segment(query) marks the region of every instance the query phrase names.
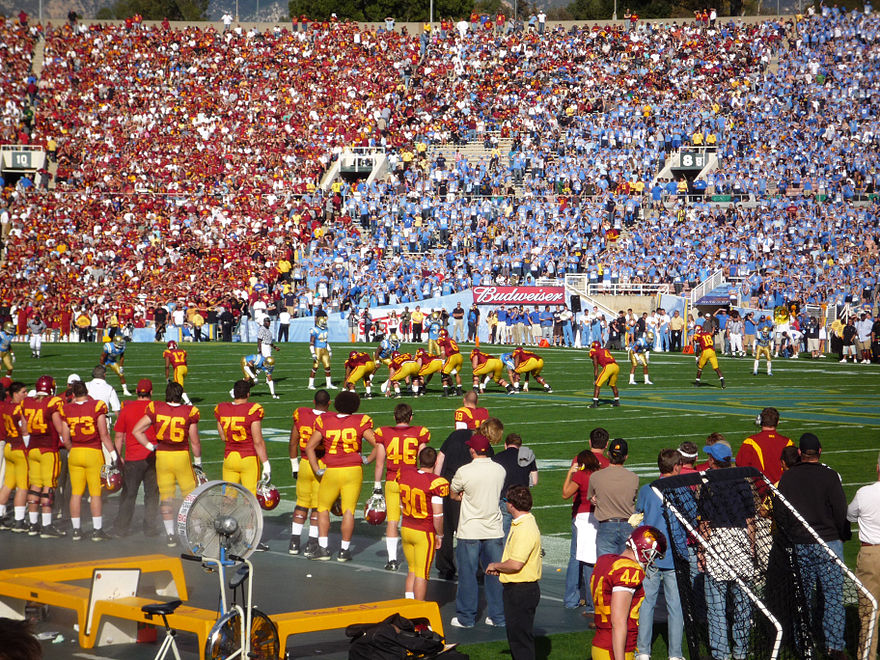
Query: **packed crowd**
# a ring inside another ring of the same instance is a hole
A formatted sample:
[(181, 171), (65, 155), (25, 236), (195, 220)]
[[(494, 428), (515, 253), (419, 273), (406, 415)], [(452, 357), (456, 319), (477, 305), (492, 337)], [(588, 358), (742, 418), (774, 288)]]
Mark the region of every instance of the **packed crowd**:
[[(590, 26), (521, 32), (437, 30), (427, 39), (345, 23), (309, 23), (307, 31), (147, 27), (140, 25), (67, 25), (47, 30), (45, 67), (36, 89), (33, 142), (57, 144), (58, 166), (53, 190), (7, 189), (0, 215), (8, 233), (3, 298), (66, 306), (83, 297), (150, 306), (144, 299), (175, 300), (199, 287), (206, 305), (232, 295), (294, 296), (306, 314), (320, 301), (328, 308), (404, 303), (488, 283), (508, 284), (582, 271), (592, 283), (659, 282), (691, 287), (719, 268), (748, 281), (742, 296), (762, 308), (786, 300), (841, 302), (873, 297), (878, 249), (876, 204), (855, 204), (856, 196), (872, 193), (876, 144), (875, 39), (878, 18), (834, 8), (798, 23), (648, 24), (626, 27)], [(653, 181), (670, 153), (688, 144), (716, 147), (720, 166), (700, 188), (703, 192), (751, 195), (756, 203), (721, 208), (682, 194), (682, 181)], [(346, 146), (382, 147), (388, 156), (389, 174), (377, 182), (337, 182), (324, 192), (315, 183)], [(486, 156), (469, 161), (449, 147), (469, 141), (484, 142)], [(7, 86), (22, 82), (14, 71), (3, 75)]]

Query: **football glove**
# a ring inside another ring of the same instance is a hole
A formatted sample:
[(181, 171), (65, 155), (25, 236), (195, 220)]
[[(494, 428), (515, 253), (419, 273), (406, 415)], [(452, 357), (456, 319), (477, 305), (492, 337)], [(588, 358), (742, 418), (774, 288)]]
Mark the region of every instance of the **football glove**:
[(271, 480), (271, 468), (270, 464), (268, 460), (267, 460), (262, 463), (262, 468), (261, 481), (270, 482)]

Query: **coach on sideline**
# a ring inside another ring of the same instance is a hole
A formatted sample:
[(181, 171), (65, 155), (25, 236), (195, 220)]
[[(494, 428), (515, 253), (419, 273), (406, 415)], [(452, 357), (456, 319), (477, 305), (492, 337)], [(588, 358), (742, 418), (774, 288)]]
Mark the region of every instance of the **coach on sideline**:
[[(847, 510), (847, 519), (859, 525), (859, 538), (861, 545), (857, 559), (856, 576), (876, 599), (880, 602), (880, 455), (874, 468), (878, 478), (874, 483), (859, 488)], [(865, 657), (865, 649), (867, 632), (871, 622), (872, 604), (860, 596), (859, 601), (860, 631), (858, 657)], [(867, 657), (876, 659), (880, 621), (875, 616), (873, 634), (870, 643), (870, 650)]]

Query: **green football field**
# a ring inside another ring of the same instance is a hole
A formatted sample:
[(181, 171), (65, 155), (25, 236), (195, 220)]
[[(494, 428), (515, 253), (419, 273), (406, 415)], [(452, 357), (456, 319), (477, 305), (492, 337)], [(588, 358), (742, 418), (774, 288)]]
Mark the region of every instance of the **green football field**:
[[(510, 396), (492, 383), (480, 402), (505, 423), (505, 432), (517, 431), (538, 457), (540, 481), (534, 491), (536, 514), (543, 534), (564, 541), (569, 535), (569, 505), (560, 496), (564, 472), (572, 457), (586, 446), (590, 429), (603, 425), (612, 436), (627, 439), (631, 453), (627, 464), (647, 483), (658, 474), (655, 461), (658, 451), (689, 439), (700, 446), (710, 432), (723, 432), (736, 452), (742, 440), (755, 430), (755, 416), (764, 406), (773, 405), (781, 411), (780, 432), (795, 439), (810, 430), (823, 442), (823, 461), (841, 473), (848, 499), (860, 485), (874, 481), (880, 423), (878, 366), (841, 364), (832, 359), (775, 360), (773, 377), (752, 374), (752, 359), (720, 358), (728, 385), (723, 391), (713, 371), (705, 370), (702, 387), (693, 387), (695, 368), (693, 356), (654, 354), (650, 362), (652, 384), (627, 385), (629, 366), (622, 353), (617, 355), (621, 363), (621, 407), (610, 407), (610, 390), (603, 390), (601, 408), (590, 410), (592, 366), (584, 349), (544, 349), (545, 376), (554, 389), (551, 395), (539, 390)], [(265, 406), (264, 430), (273, 467), (273, 479), (290, 506), (294, 488), (286, 455), (293, 408), (311, 403), (311, 392), (306, 388), (311, 362), (306, 345), (285, 344), (276, 355), (275, 379), (279, 400), (272, 400), (264, 381), (254, 388), (251, 398)], [(232, 382), (241, 376), (239, 358), (256, 350), (253, 344), (185, 344), (189, 354), (189, 375), (185, 388), (202, 413), (201, 433), (206, 471), (211, 478), (219, 478), (222, 451), (213, 417), (213, 405), (228, 398)], [(46, 343), (40, 360), (31, 359), (27, 344), (15, 344), (17, 358), (15, 376), (30, 385), (44, 372), (55, 376), (61, 390), (70, 372), (88, 379), (102, 349), (96, 344)], [(441, 398), (439, 378), (433, 379), (427, 396), (409, 400), (415, 409), (414, 423), (429, 427), (433, 444), (438, 447), (452, 429), (453, 410), (461, 403), (459, 397)], [(150, 377), (160, 397), (164, 388), (163, 344), (130, 344), (126, 352), (125, 374), (132, 393), (139, 378)], [(393, 425), (391, 411), (398, 400), (379, 397), (363, 401), (361, 411), (373, 416), (375, 425)], [(333, 355), (334, 381), (338, 384), (343, 372), (342, 363), (353, 345), (336, 344)], [(847, 560), (853, 564), (857, 544), (848, 543)], [(376, 378), (375, 394), (386, 372), (383, 366)], [(107, 380), (119, 389), (117, 377), (110, 372)], [(498, 353), (497, 347), (483, 345), (484, 351)], [(366, 468), (365, 479), (372, 482), (372, 468)], [(466, 364), (465, 387), (471, 382)]]

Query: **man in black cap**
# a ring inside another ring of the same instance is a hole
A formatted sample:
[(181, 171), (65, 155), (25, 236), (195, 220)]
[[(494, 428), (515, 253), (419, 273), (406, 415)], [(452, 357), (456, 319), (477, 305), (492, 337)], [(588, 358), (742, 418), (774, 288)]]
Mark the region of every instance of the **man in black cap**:
[[(811, 433), (804, 433), (799, 440), (800, 461), (782, 474), (778, 486), (779, 491), (839, 558), (843, 558), (843, 542), (852, 536), (847, 518), (847, 503), (839, 473), (820, 463), (821, 445), (817, 436)], [(843, 588), (843, 573), (831, 567), (825, 550), (801, 524), (793, 520), (788, 526), (790, 538), (794, 543), (804, 587), (808, 598), (812, 602), (818, 581), (823, 595), (824, 607), (822, 626), (829, 658), (845, 658)], [(814, 627), (818, 627), (818, 611), (811, 614), (814, 621)]]
[(595, 505), (594, 513), (599, 523), (596, 540), (598, 557), (605, 554), (621, 554), (633, 529), (628, 520), (633, 513), (639, 484), (638, 476), (633, 472), (623, 467), (628, 455), (628, 444), (624, 439), (618, 438), (612, 441), (608, 450), (609, 466), (593, 473), (589, 482), (587, 496)]

